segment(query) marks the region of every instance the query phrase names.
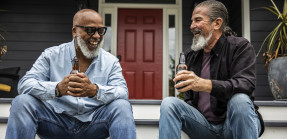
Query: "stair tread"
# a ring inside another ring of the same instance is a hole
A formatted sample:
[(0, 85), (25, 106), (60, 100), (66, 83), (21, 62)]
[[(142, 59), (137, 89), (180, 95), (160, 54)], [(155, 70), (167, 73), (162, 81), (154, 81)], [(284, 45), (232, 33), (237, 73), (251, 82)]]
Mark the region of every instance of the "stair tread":
[[(286, 127), (287, 127), (287, 102), (283, 101), (255, 101), (256, 104), (260, 106), (259, 110), (262, 115), (267, 127), (268, 126), (281, 127), (281, 126)], [(152, 124), (154, 125), (158, 124), (158, 120), (160, 116), (160, 108), (161, 100), (129, 100), (133, 107), (134, 116), (136, 123), (136, 124), (143, 125), (148, 125)], [(13, 99), (14, 98), (0, 98), (0, 123), (6, 123), (9, 115), (9, 109), (11, 105), (10, 104)]]
[[(255, 104), (259, 106), (274, 106), (283, 107), (287, 107), (287, 101), (274, 100), (272, 101), (254, 101)], [(160, 105), (162, 100), (142, 100), (131, 99), (128, 101), (132, 104), (137, 105)], [(0, 104), (11, 103), (13, 99), (13, 98), (0, 98)]]
[[(271, 106), (278, 107), (287, 107), (287, 101), (279, 101), (273, 100), (275, 101), (254, 101), (255, 104), (259, 106), (268, 106), (273, 107)], [(129, 100), (129, 102), (133, 105), (160, 105), (162, 100)], [(13, 99), (14, 98), (0, 98), (0, 105), (3, 104), (11, 104), (11, 103)]]

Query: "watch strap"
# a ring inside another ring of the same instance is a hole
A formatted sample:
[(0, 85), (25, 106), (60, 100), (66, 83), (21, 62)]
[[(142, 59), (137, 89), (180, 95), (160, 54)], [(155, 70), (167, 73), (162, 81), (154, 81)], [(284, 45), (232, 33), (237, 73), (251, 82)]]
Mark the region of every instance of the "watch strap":
[(55, 89), (55, 96), (57, 97), (61, 97), (61, 94), (57, 87), (59, 85), (57, 85)]

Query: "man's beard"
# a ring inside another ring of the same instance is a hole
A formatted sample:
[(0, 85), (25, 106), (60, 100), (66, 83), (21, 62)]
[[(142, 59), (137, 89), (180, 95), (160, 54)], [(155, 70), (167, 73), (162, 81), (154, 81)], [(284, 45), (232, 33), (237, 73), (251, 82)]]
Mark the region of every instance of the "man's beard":
[(100, 48), (102, 48), (104, 44), (104, 39), (102, 39), (102, 40), (97, 46), (94, 50), (90, 50), (89, 51), (88, 46), (84, 40), (79, 36), (76, 37), (77, 44), (79, 47), (84, 56), (89, 59), (93, 59), (94, 58), (98, 55)]
[(208, 41), (211, 39), (212, 35), (212, 29), (209, 33), (208, 37), (206, 38), (204, 37), (202, 33), (201, 33), (199, 37), (197, 38), (194, 37), (193, 40), (193, 44), (192, 42), (191, 48), (193, 51), (197, 51), (203, 49), (208, 46)]

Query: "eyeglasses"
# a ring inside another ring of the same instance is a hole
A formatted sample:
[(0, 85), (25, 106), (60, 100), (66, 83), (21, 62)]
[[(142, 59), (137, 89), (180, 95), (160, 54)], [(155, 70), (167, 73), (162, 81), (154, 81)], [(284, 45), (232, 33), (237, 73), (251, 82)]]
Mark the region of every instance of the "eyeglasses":
[(98, 27), (100, 28), (95, 27), (91, 27), (78, 25), (75, 25), (75, 27), (79, 27), (84, 29), (86, 33), (90, 36), (93, 36), (97, 31), (99, 35), (102, 36), (106, 33), (107, 27)]

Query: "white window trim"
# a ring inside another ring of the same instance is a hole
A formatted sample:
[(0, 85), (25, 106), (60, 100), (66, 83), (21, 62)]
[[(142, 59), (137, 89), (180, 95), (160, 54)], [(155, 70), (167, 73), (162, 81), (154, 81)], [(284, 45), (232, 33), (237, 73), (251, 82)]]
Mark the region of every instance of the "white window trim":
[[(163, 11), (163, 62), (162, 60), (163, 64), (162, 70), (163, 68), (162, 87), (162, 98), (168, 97), (169, 95), (169, 91), (168, 86), (169, 88), (168, 77), (168, 56), (169, 52), (168, 48), (169, 44), (168, 28), (169, 30), (168, 23), (169, 23), (168, 19), (169, 15), (175, 15), (175, 37), (176, 35), (175, 42), (176, 47), (175, 50), (175, 59), (179, 58), (179, 54), (182, 50), (182, 0), (176, 0), (176, 4), (132, 4), (124, 3), (126, 4), (115, 3), (117, 4), (111, 3), (105, 3), (105, 0), (99, 0), (99, 12), (103, 18), (104, 22), (105, 20), (105, 14), (111, 14), (111, 26), (112, 30), (111, 35), (111, 53), (116, 56), (117, 54), (117, 29), (118, 13), (118, 9), (121, 8), (131, 8), (143, 9), (141, 8), (148, 9), (162, 9)], [(176, 66), (178, 62), (176, 59), (176, 64), (175, 62)]]
[(250, 1), (248, 0), (241, 0), (241, 8), (242, 6), (241, 10), (242, 8), (241, 14), (242, 12), (242, 36), (248, 40), (251, 41), (250, 34)]

